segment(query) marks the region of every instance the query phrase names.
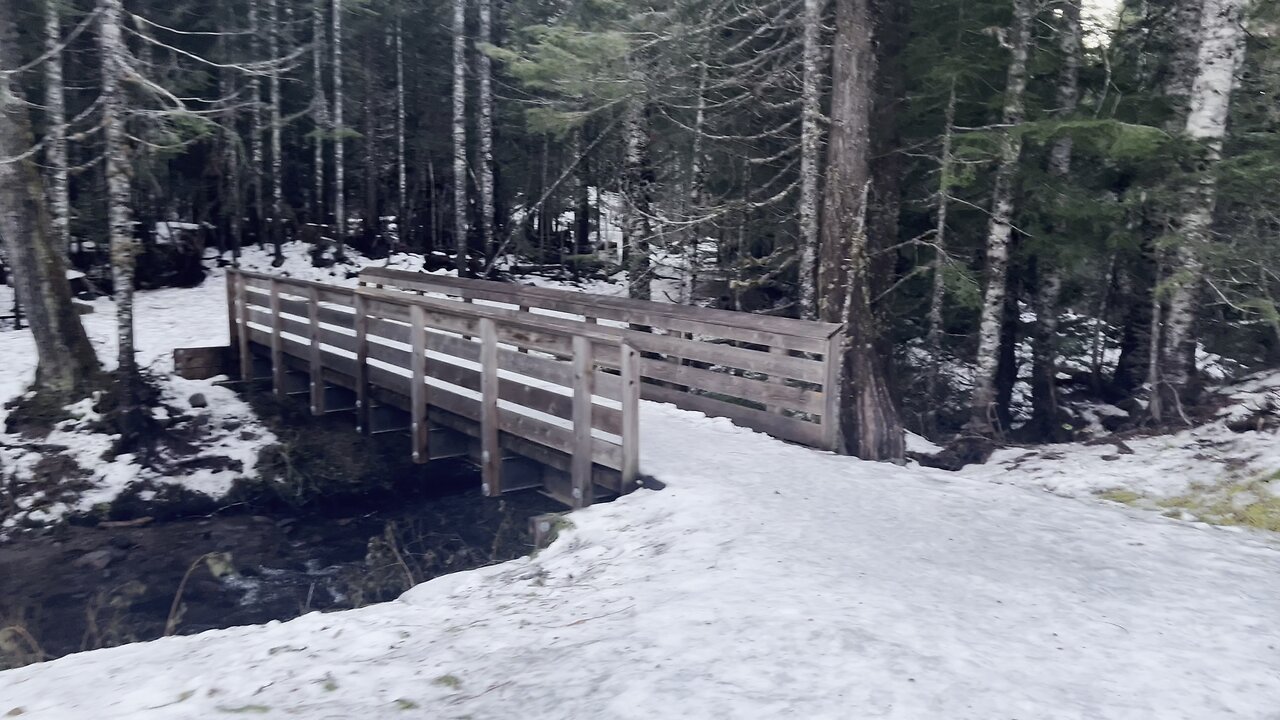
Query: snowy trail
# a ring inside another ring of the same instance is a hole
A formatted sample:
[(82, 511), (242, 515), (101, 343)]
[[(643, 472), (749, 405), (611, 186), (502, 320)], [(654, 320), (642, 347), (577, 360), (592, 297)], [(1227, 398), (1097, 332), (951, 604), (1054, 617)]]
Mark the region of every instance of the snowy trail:
[(1268, 534), (1238, 534), (1137, 512), (926, 471), (869, 464), (793, 447), (716, 420), (645, 403), (643, 468), (670, 485), (573, 515), (574, 528), (538, 557), (440, 579), (414, 589), (399, 601), (356, 611), (106, 650), (0, 674), (0, 715), (20, 707), (25, 718), (202, 718), (235, 711), (286, 717), (648, 718), (661, 713), (693, 718), (1275, 718), (1280, 717), (1280, 546)]

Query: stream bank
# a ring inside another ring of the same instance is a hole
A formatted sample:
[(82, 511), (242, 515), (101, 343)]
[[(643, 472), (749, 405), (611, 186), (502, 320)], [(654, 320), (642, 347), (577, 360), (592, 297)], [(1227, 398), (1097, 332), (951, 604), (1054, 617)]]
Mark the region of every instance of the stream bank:
[(378, 506), (351, 504), (345, 512), (333, 506), (323, 512), (259, 514), (232, 512), (157, 522), (105, 522), (95, 526), (62, 525), (40, 533), (27, 533), (0, 544), (0, 629), (0, 670), (81, 651), (162, 637), (169, 625), (175, 634), (193, 634), (213, 629), (291, 619), (308, 612), (346, 609), (393, 599), (412, 585), (442, 575), (513, 559), (532, 551), (528, 518), (564, 508), (535, 492), (514, 493), (498, 500), (481, 497), (475, 470), (457, 462), (428, 490)]

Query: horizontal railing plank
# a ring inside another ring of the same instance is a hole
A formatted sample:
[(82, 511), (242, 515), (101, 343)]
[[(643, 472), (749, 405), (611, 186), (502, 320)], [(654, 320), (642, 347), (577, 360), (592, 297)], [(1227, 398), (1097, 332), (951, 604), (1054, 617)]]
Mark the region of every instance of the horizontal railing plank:
[[(772, 340), (763, 339), (765, 335), (824, 341), (839, 331), (840, 325), (709, 308), (652, 302), (612, 296), (588, 295), (561, 290), (412, 272), (388, 268), (368, 268), (361, 272), (360, 279), (362, 283), (389, 287), (442, 293), (536, 307), (557, 311), (657, 326), (683, 332), (702, 332), (705, 327), (708, 334), (750, 331), (763, 334), (754, 339), (727, 334), (723, 337), (772, 346), (789, 344), (776, 337)], [(804, 347), (789, 348), (802, 351), (823, 352), (826, 344), (809, 343)]]

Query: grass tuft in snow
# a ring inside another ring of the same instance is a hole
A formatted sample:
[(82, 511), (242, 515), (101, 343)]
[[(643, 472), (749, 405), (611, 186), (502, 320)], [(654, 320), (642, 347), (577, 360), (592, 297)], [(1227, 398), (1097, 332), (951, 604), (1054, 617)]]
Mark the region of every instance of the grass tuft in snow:
[(1138, 493), (1130, 490), (1120, 489), (1114, 489), (1099, 493), (1099, 497), (1109, 501), (1127, 505), (1137, 504), (1144, 497)]
[(460, 688), (462, 684), (461, 680), (452, 674), (445, 674), (434, 679), (434, 684), (448, 688), (452, 690), (456, 690)]
[(1212, 486), (1194, 485), (1185, 493), (1171, 497), (1151, 497), (1130, 489), (1118, 488), (1099, 492), (1095, 495), (1104, 500), (1135, 507), (1162, 510), (1164, 515), (1172, 518), (1198, 521), (1221, 526), (1250, 528), (1280, 533), (1280, 471), (1269, 476)]
[(1201, 489), (1176, 497), (1158, 501), (1157, 505), (1179, 515), (1190, 515), (1210, 524), (1258, 529), (1280, 533), (1280, 472), (1270, 477), (1228, 485), (1211, 489)]

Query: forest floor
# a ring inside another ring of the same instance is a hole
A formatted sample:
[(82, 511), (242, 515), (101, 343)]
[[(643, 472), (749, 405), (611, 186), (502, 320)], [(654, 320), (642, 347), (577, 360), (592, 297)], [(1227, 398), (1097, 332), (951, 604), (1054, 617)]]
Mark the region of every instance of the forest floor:
[[(1275, 611), (1280, 589), (1280, 535), (1263, 529), (1280, 501), (1280, 438), (1274, 428), (1242, 429), (1230, 420), (1280, 393), (1280, 377), (1257, 376), (1224, 391), (1221, 419), (1178, 434), (1000, 451), (990, 464), (956, 473), (867, 463), (782, 443), (723, 421), (647, 402), (642, 404), (642, 469), (667, 485), (572, 514), (552, 547), (525, 559), (433, 579), (388, 604), (84, 653), (0, 674), (0, 716), (51, 718), (197, 718), (243, 713), (285, 717), (646, 718), (675, 709), (685, 717), (1094, 718), (1275, 718), (1280, 701), (1280, 630)], [(140, 335), (164, 336), (163, 322), (190, 325), (192, 303), (208, 304), (208, 322), (175, 333), (171, 347), (226, 342), (219, 276), (199, 288), (142, 294), (144, 304), (171, 292), (172, 301), (139, 307)], [(163, 373), (159, 340), (150, 352)]]

